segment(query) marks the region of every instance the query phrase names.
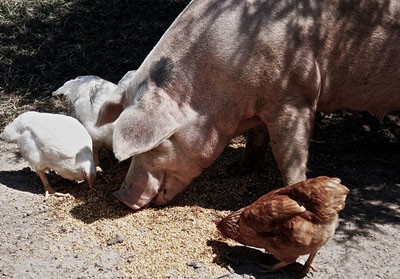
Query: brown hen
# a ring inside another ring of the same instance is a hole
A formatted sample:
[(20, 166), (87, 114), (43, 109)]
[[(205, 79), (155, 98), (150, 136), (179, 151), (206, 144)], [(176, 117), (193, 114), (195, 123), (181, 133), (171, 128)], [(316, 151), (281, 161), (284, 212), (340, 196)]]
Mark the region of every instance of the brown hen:
[(338, 212), (344, 208), (346, 196), (349, 192), (348, 188), (341, 184), (340, 179), (323, 176), (310, 179), (282, 188), (274, 190), (263, 196), (253, 203), (229, 215), (216, 223), (218, 229), (224, 237), (232, 239), (245, 245), (262, 248), (274, 255), (280, 262), (269, 268), (267, 272), (273, 272), (289, 264), (294, 263), (299, 256), (310, 254), (302, 271), (303, 276), (307, 273), (317, 252), (333, 235), (338, 222)]

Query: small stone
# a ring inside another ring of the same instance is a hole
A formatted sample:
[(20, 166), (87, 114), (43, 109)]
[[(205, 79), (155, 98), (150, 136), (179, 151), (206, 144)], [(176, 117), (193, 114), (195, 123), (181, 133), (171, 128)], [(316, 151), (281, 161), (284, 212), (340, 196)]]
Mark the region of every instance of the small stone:
[(229, 265), (227, 265), (226, 268), (231, 274), (234, 274), (235, 272), (233, 268)]
[(371, 132), (371, 127), (367, 125), (363, 125), (362, 128), (365, 132)]
[(164, 275), (164, 278), (166, 279), (175, 278), (177, 273), (177, 271), (172, 269), (171, 270), (167, 270)]
[(117, 243), (122, 243), (124, 241), (125, 237), (123, 234), (119, 233), (117, 234), (113, 237), (106, 241), (107, 245), (113, 245)]
[(191, 260), (193, 261), (189, 261), (187, 264), (187, 266), (192, 267), (195, 269), (201, 268), (204, 267), (204, 263), (200, 261)]
[(103, 266), (97, 263), (95, 263), (95, 267), (99, 270), (97, 271), (103, 271), (104, 270)]
[(67, 229), (65, 227), (61, 226), (58, 231), (60, 233), (66, 233), (67, 231)]

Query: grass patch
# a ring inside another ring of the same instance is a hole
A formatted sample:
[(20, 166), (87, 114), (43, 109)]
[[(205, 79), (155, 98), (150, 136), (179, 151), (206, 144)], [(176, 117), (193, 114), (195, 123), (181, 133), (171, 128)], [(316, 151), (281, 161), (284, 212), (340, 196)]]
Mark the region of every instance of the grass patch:
[(116, 82), (128, 71), (137, 68), (175, 18), (183, 9), (189, 1), (175, 0), (138, 0), (134, 1), (124, 0), (109, 1), (105, 0), (9, 0), (0, 2), (0, 79), (0, 95), (19, 95), (25, 100), (50, 97), (51, 92), (62, 85), (65, 81), (80, 75), (92, 74)]

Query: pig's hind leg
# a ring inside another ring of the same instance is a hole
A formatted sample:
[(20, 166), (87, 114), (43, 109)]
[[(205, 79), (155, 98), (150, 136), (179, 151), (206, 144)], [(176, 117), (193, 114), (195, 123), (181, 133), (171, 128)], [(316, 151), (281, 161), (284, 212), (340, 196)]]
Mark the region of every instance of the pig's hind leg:
[(235, 175), (244, 175), (257, 170), (260, 170), (265, 158), (265, 155), (269, 138), (268, 132), (266, 127), (263, 123), (260, 125), (252, 128), (247, 131), (246, 144), (245, 149), (239, 160), (233, 163), (230, 167), (230, 172)]

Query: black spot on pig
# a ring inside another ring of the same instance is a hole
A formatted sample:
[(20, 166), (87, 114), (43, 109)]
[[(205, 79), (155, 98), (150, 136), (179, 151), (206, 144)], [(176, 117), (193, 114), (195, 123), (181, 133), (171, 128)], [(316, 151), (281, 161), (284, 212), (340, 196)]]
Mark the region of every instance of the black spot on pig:
[(172, 59), (168, 57), (161, 57), (158, 61), (153, 64), (150, 69), (150, 79), (159, 87), (166, 87), (173, 79), (174, 74), (173, 70), (174, 66)]

